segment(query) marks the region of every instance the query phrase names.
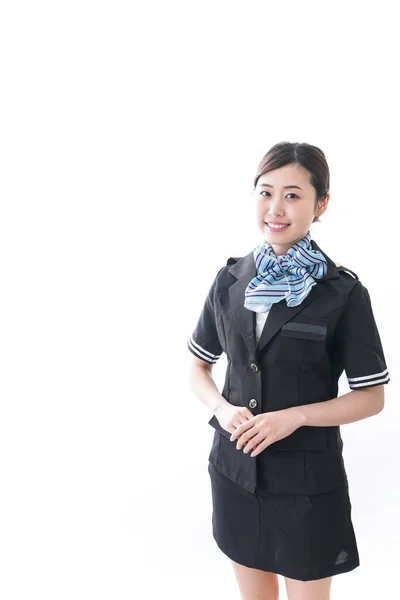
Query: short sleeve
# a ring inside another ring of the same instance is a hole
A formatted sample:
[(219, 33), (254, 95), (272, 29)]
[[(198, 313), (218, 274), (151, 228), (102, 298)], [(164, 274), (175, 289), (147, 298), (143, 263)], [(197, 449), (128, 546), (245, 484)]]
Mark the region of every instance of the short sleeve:
[(216, 363), (222, 353), (222, 348), (220, 342), (216, 325), (216, 321), (215, 312), (216, 308), (215, 303), (215, 289), (218, 275), (221, 269), (215, 278), (213, 283), (210, 288), (196, 326), (187, 344), (189, 350), (197, 357), (209, 363)]
[(346, 373), (349, 387), (353, 390), (389, 383), (390, 379), (378, 329), (374, 316), (369, 293), (360, 281), (357, 281), (350, 295), (344, 310), (337, 324), (337, 339), (341, 362)]

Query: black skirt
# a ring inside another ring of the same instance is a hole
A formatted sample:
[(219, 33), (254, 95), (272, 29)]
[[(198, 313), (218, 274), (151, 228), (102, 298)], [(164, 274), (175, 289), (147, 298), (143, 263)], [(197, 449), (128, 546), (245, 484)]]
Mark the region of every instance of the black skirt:
[(219, 471), (209, 461), (208, 468), (211, 482), (212, 500), (212, 526), (213, 536), (218, 546), (230, 559), (245, 566), (271, 572), (294, 579), (305, 581), (320, 579), (353, 570), (360, 565), (356, 540), (351, 518), (351, 505), (348, 484), (325, 493), (308, 495), (298, 495), (283, 493), (274, 493), (267, 490), (260, 478), (254, 494), (237, 485)]

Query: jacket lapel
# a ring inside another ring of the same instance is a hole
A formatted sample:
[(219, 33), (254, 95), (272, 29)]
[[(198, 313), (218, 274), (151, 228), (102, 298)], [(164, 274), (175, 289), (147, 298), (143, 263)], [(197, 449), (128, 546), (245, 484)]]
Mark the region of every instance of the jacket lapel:
[(271, 309), (266, 321), (257, 347), (255, 334), (256, 320), (256, 313), (244, 307), (245, 291), (249, 283), (257, 274), (254, 258), (253, 251), (241, 258), (230, 268), (229, 272), (237, 278), (236, 282), (230, 286), (229, 291), (230, 306), (236, 323), (251, 356), (254, 361), (258, 353), (263, 349), (277, 332), (287, 322), (315, 299), (319, 284), (326, 280), (339, 277), (336, 265), (322, 250), (312, 238), (311, 240), (312, 248), (321, 252), (327, 261), (328, 269), (324, 277), (320, 278), (317, 285), (313, 287), (308, 295), (299, 306), (288, 307), (284, 299), (272, 305)]

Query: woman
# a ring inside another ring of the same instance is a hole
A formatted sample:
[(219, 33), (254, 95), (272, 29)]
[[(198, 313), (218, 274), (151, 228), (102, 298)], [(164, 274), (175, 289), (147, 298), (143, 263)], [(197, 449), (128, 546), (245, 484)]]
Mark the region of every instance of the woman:
[[(216, 275), (188, 345), (194, 357), (190, 372), (190, 388), (214, 413), (209, 423), (215, 428), (209, 463), (213, 508), (213, 535), (219, 547), (231, 560), (243, 600), (275, 600), (278, 596), (278, 574), (284, 576), (289, 600), (329, 600), (332, 576), (355, 569), (360, 563), (352, 522), (348, 482), (343, 459), (340, 425), (378, 414), (384, 408), (384, 387), (390, 379), (368, 291), (353, 271), (333, 262), (311, 237), (309, 228), (327, 209), (329, 198), (329, 170), (323, 151), (307, 143), (284, 143), (274, 145), (261, 160), (254, 182), (257, 222), (265, 241), (244, 257), (229, 259)], [(211, 374), (212, 367), (224, 351), (228, 364), (223, 392), (219, 392)], [(351, 391), (338, 398), (338, 380), (345, 369)]]

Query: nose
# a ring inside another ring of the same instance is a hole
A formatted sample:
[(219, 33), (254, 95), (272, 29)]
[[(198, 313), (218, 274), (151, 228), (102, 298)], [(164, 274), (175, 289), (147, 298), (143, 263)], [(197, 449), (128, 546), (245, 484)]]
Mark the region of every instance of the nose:
[(271, 201), (268, 212), (271, 216), (278, 215), (282, 215), (284, 210), (283, 208), (283, 204), (279, 198), (275, 198), (277, 199)]

